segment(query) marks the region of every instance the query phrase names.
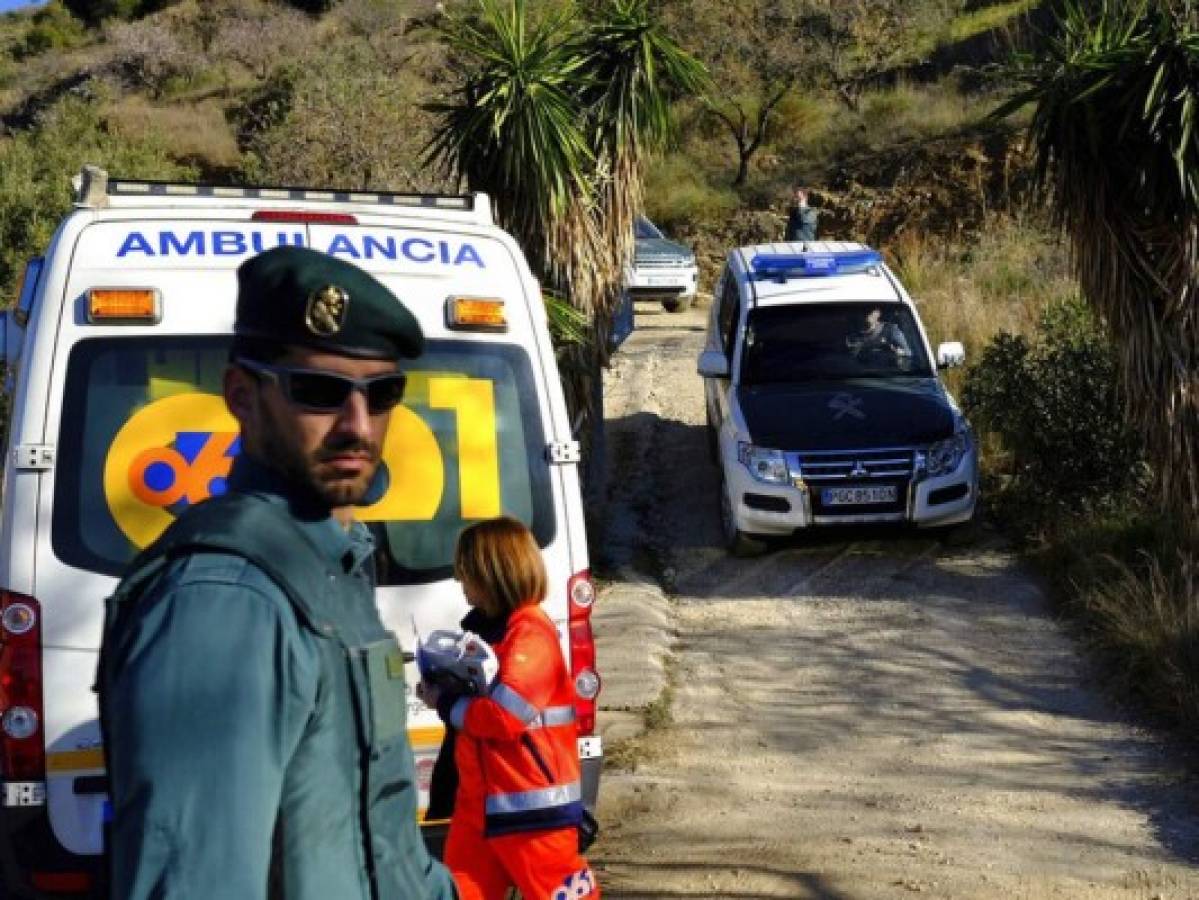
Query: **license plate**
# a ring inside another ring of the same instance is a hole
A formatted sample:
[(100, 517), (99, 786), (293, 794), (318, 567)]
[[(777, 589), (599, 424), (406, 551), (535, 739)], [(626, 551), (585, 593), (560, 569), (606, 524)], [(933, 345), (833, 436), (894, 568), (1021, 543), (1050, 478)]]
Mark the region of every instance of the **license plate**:
[(876, 504), (897, 502), (898, 497), (898, 487), (894, 485), (883, 485), (885, 486), (826, 488), (822, 490), (822, 503), (827, 506)]
[(677, 284), (677, 279), (669, 276), (652, 276), (647, 279), (647, 283), (652, 286), (672, 286)]

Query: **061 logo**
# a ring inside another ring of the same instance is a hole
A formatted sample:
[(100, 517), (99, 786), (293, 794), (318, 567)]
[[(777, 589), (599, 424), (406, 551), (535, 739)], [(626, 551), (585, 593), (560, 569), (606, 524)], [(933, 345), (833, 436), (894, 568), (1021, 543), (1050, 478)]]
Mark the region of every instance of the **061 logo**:
[[(382, 453), (389, 488), (379, 501), (358, 511), (361, 521), (428, 521), (440, 514), (465, 521), (496, 516), (502, 511), (499, 454), (499, 433), (493, 381), (450, 372), (412, 372), (404, 404), (394, 409)], [(239, 427), (219, 395), (191, 391), (155, 400), (134, 413), (117, 432), (110, 446), (103, 469), (105, 499), (115, 524), (136, 547), (143, 548), (155, 540), (184, 508), (225, 491), (225, 481), (240, 450)], [(457, 477), (456, 492), (447, 492), (447, 479), (451, 472)], [(458, 501), (455, 508), (442, 509), (447, 493)], [(436, 431), (430, 421), (442, 423)]]
[(552, 896), (552, 900), (578, 900), (592, 895), (595, 889), (594, 876), (589, 868), (585, 868), (568, 876), (564, 882), (563, 886), (558, 888)]
[(104, 465), (104, 492), (113, 520), (135, 546), (143, 547), (152, 542), (184, 507), (225, 491), (225, 481), (240, 447), (238, 422), (229, 414), (221, 396), (187, 392), (152, 402), (133, 415), (119, 430), (111, 445)]

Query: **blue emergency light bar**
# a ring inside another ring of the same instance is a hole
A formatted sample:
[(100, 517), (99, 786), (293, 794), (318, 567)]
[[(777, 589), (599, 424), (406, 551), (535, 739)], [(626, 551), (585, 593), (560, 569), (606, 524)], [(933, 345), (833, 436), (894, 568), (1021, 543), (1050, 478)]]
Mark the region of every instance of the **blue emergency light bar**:
[(784, 281), (789, 277), (820, 277), (862, 270), (882, 263), (882, 256), (874, 249), (849, 251), (815, 252), (779, 254), (765, 253), (756, 254), (750, 262), (754, 277), (760, 279), (773, 279)]

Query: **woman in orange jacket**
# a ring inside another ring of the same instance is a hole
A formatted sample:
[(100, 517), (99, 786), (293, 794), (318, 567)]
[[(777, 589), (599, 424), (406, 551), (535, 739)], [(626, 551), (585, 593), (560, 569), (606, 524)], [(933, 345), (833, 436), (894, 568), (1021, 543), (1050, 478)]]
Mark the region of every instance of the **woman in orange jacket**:
[(547, 592), (547, 576), (535, 538), (521, 522), (503, 516), (470, 526), (458, 538), (454, 568), (472, 610), (462, 625), (492, 643), (499, 665), (497, 678), (484, 696), (454, 696), (422, 682), (421, 694), (454, 733), (453, 752), (458, 781), (444, 856), (463, 900), (502, 900), (511, 886), (517, 887), (525, 900), (572, 900), (601, 897), (598, 883), (578, 848), (578, 825), (583, 814), (574, 717), (574, 688), (560, 646), (557, 630), (540, 605)]

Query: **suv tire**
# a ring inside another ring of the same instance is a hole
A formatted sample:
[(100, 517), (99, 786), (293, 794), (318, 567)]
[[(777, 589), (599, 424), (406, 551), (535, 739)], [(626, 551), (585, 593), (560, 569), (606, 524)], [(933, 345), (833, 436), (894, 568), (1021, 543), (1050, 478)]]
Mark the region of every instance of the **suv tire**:
[(766, 542), (745, 533), (737, 528), (732, 512), (732, 507), (726, 484), (722, 476), (719, 493), (720, 499), (720, 519), (722, 538), (725, 548), (733, 557), (748, 558), (762, 555), (767, 549)]
[(685, 311), (691, 307), (694, 298), (693, 295), (679, 296), (662, 299), (662, 304), (665, 310), (672, 313), (677, 313)]

